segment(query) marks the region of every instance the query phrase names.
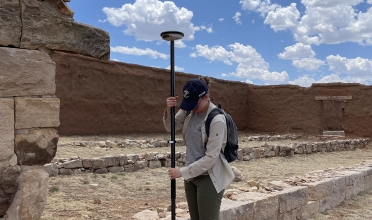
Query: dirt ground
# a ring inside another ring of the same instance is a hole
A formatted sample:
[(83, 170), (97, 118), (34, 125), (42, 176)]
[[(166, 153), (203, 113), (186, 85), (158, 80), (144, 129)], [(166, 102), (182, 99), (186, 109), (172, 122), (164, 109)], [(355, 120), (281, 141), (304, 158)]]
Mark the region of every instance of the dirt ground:
[[(48, 202), (41, 219), (45, 220), (56, 219), (95, 219), (99, 220), (110, 219), (132, 219), (133, 214), (147, 209), (154, 210), (167, 208), (171, 204), (170, 193), (170, 181), (167, 175), (167, 168), (158, 168), (156, 169), (145, 169), (131, 173), (85, 174), (70, 176), (59, 176), (50, 178), (49, 183)], [(341, 166), (351, 166), (372, 158), (372, 142), (365, 149), (349, 151), (310, 154), (306, 155), (296, 155), (292, 157), (278, 157), (261, 159), (250, 161), (241, 161), (230, 163), (241, 171), (244, 181), (232, 183), (228, 188), (236, 188), (247, 186), (247, 180), (259, 181), (264, 184), (271, 181), (284, 179), (289, 177), (302, 175), (310, 171), (319, 170)], [(372, 200), (372, 190), (361, 193), (356, 197), (346, 201), (336, 208), (314, 216), (313, 220), (334, 219), (372, 219), (372, 211), (370, 207)], [(150, 152), (169, 152), (171, 147), (146, 149), (136, 148), (113, 148), (109, 149), (67, 146), (58, 148), (56, 158), (67, 158), (73, 156), (79, 156), (83, 158), (91, 158), (100, 156), (122, 154)], [(155, 134), (151, 135), (76, 137), (60, 137), (60, 143), (88, 140), (94, 141), (122, 139), (144, 139), (153, 138), (165, 140), (169, 138), (169, 134)], [(177, 202), (185, 202), (183, 179), (178, 179), (176, 184), (177, 188)], [(320, 137), (303, 137), (296, 140), (286, 140), (270, 142), (280, 144), (307, 141), (319, 141)], [(248, 146), (257, 146), (264, 142), (241, 142), (241, 147)], [(248, 136), (253, 134), (240, 133), (239, 137), (242, 141)], [(185, 151), (184, 147), (178, 147), (177, 151)]]

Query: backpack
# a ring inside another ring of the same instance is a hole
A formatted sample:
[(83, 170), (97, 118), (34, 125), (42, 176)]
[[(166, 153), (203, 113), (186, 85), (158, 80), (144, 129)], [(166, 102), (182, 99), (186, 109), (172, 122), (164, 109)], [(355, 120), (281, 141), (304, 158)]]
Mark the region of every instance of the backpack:
[[(224, 155), (226, 159), (229, 163), (235, 161), (237, 158), (238, 154), (237, 149), (238, 151), (238, 136), (237, 127), (233, 120), (231, 116), (224, 111), (221, 107), (221, 104), (219, 103), (217, 108), (213, 109), (209, 114), (208, 116), (205, 124), (207, 137), (209, 137), (210, 126), (211, 122), (216, 115), (222, 114), (224, 115), (226, 119), (227, 131), (227, 140), (226, 145), (224, 150), (223, 152), (221, 148), (221, 151)], [(206, 148), (206, 143), (205, 146)]]

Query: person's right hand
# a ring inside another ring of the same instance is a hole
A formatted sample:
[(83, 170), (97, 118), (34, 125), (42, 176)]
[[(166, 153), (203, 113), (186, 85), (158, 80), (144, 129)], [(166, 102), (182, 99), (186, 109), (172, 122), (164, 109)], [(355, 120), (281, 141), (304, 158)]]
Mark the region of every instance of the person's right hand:
[(168, 108), (170, 109), (171, 107), (176, 106), (177, 98), (178, 100), (178, 95), (174, 96), (176, 97), (169, 97), (166, 99), (167, 107)]
[(167, 109), (167, 113), (170, 114), (171, 107), (177, 106), (176, 105), (178, 97), (177, 95), (174, 97), (169, 97), (166, 99)]

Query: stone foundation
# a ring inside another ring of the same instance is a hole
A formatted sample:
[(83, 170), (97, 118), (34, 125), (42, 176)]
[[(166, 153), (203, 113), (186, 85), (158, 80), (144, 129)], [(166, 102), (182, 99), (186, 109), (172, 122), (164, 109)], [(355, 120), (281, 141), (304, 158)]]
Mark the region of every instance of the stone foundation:
[(62, 51), (75, 53), (102, 59), (109, 59), (109, 36), (107, 32), (90, 26), (74, 22), (73, 13), (65, 3), (65, 0), (47, 0), (43, 1), (29, 0), (8, 0), (0, 2), (0, 153), (0, 217), (9, 220), (35, 220), (40, 219), (47, 197), (48, 174), (42, 166), (54, 158), (57, 148), (58, 134), (56, 129), (59, 125), (60, 101), (55, 95), (56, 91), (56, 64), (49, 55), (56, 51)]
[[(133, 172), (141, 169), (148, 168), (170, 167), (171, 161), (170, 152), (166, 153), (148, 152), (150, 153), (107, 156), (100, 158), (84, 158), (77, 156), (69, 158), (56, 158), (50, 163), (44, 166), (50, 176), (63, 175), (69, 175), (85, 173), (98, 173)], [(297, 154), (303, 154), (322, 153), (336, 151), (346, 151), (363, 148), (372, 140), (368, 138), (363, 138), (359, 139), (353, 139), (335, 140), (316, 142), (302, 142), (286, 145), (279, 145), (267, 144), (257, 147), (246, 147), (238, 149), (238, 161), (246, 161), (263, 158), (274, 157), (291, 156)], [(77, 147), (93, 146), (100, 147), (124, 147), (140, 146), (143, 147), (165, 147), (168, 143), (164, 141), (151, 140), (150, 142), (139, 140), (140, 141), (129, 140), (121, 142), (106, 141), (94, 142), (73, 142), (65, 145)], [(184, 166), (186, 162), (186, 152), (175, 152), (176, 166)], [(258, 137), (250, 137), (249, 140), (257, 140)], [(58, 146), (62, 151), (64, 145)], [(181, 139), (176, 142), (181, 145)]]

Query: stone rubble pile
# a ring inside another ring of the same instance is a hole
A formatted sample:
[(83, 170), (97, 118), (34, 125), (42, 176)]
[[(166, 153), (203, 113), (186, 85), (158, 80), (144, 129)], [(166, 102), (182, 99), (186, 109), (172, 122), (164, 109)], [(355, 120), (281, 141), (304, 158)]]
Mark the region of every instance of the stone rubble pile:
[[(297, 176), (281, 181), (273, 181), (264, 186), (258, 182), (252, 181), (247, 181), (247, 187), (239, 189), (229, 189), (225, 191), (220, 210), (220, 220), (231, 219), (245, 219), (249, 220), (258, 219), (307, 219), (317, 213), (323, 212), (338, 205), (343, 201), (351, 198), (361, 192), (372, 188), (372, 160), (360, 163), (354, 166), (346, 167), (341, 166), (336, 168), (310, 172), (302, 176)], [(134, 215), (133, 218), (138, 220), (161, 219), (171, 219), (171, 210), (169, 209), (145, 210)], [(178, 220), (189, 220), (187, 203), (177, 204), (176, 214)]]
[[(170, 167), (171, 159), (170, 152), (165, 153), (149, 152), (150, 153), (107, 156), (100, 158), (83, 158), (76, 156), (69, 158), (54, 158), (51, 163), (44, 165), (45, 170), (49, 173), (50, 176), (79, 174), (89, 172), (99, 173), (101, 174), (111, 172), (133, 172), (147, 167), (151, 169), (163, 167)], [(353, 150), (359, 148), (364, 148), (371, 140), (367, 138), (359, 139), (334, 140), (322, 142), (306, 142), (294, 143), (286, 145), (271, 145), (266, 143), (258, 147), (245, 147), (238, 150), (238, 161), (248, 161), (256, 159), (271, 157), (293, 156), (295, 154), (301, 154), (322, 153), (334, 151), (342, 151)], [(126, 147), (140, 146), (143, 147), (161, 147), (166, 146), (167, 141), (151, 140), (125, 140), (121, 142), (110, 141), (90, 142), (72, 142), (67, 144), (76, 146), (107, 147), (121, 146)], [(176, 152), (176, 166), (184, 166), (186, 162), (186, 152)], [(60, 146), (60, 150), (64, 149)], [(180, 140), (178, 143), (182, 143)]]

